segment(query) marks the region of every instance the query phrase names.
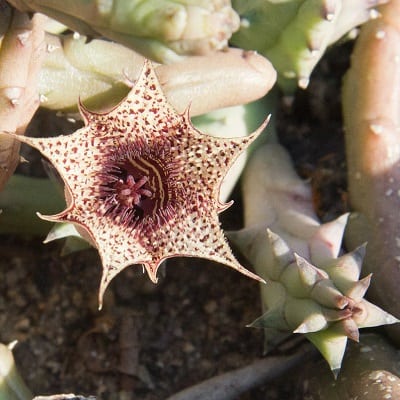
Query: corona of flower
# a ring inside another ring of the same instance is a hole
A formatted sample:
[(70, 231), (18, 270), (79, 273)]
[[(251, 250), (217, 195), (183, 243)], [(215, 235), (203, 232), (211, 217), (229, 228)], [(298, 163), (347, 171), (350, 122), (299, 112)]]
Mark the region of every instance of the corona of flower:
[(99, 252), (103, 266), (103, 273), (99, 296), (100, 306), (106, 286), (122, 269), (133, 264), (142, 264), (153, 282), (157, 282), (157, 269), (163, 260), (177, 256), (200, 257), (223, 263), (257, 280), (263, 280), (241, 266), (230, 250), (219, 223), (218, 214), (230, 205), (221, 203), (219, 199), (220, 184), (231, 165), (265, 127), (266, 122), (250, 136), (241, 138), (216, 138), (202, 133), (195, 129), (191, 123), (188, 112), (179, 115), (167, 102), (150, 62), (146, 61), (141, 74), (127, 97), (113, 109), (104, 113), (91, 112), (80, 104), (80, 109), (86, 125), (71, 135), (48, 138), (17, 137), (22, 141), (36, 148), (51, 161), (64, 180), (66, 192), (67, 208), (58, 214), (51, 216), (39, 216), (50, 221), (75, 223)]

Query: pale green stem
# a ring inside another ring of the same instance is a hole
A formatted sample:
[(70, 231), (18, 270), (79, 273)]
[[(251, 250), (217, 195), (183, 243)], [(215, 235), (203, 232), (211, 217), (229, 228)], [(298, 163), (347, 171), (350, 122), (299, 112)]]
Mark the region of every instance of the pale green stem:
[(14, 358), (12, 354), (11, 349), (12, 345), (7, 346), (0, 343), (0, 400), (31, 400), (33, 396), (25, 384), (18, 372), (15, 365)]
[(0, 215), (0, 234), (21, 234), (45, 236), (51, 228), (52, 224), (37, 217), (36, 213), (53, 214), (62, 211), (65, 207), (65, 203), (53, 183), (48, 179), (34, 178), (17, 175), (13, 175), (8, 182), (4, 189), (0, 194), (0, 208), (2, 212)]

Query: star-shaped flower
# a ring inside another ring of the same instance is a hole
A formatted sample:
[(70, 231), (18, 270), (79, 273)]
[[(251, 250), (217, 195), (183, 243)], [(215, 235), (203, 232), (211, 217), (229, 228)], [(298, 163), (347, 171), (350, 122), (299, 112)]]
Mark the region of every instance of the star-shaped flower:
[(157, 270), (163, 260), (176, 256), (201, 257), (225, 264), (252, 278), (262, 281), (259, 277), (246, 269), (235, 259), (225, 238), (217, 216), (232, 203), (222, 204), (219, 199), (220, 183), (234, 161), (264, 129), (267, 121), (256, 131), (248, 137), (227, 139), (213, 137), (199, 132), (191, 123), (188, 110), (182, 114), (177, 113), (165, 98), (151, 63), (146, 61), (141, 74), (126, 98), (114, 108), (104, 113), (90, 112), (81, 103), (80, 110), (86, 125), (71, 135), (47, 138), (17, 137), (22, 141), (36, 148), (51, 161), (65, 182), (67, 203), (67, 208), (58, 214), (51, 216), (38, 215), (44, 219), (57, 222), (71, 222), (82, 228), (89, 240), (99, 251), (103, 266), (103, 272), (99, 295), (100, 306), (105, 289), (109, 283), (121, 270), (132, 264), (142, 264), (153, 282), (157, 282)]

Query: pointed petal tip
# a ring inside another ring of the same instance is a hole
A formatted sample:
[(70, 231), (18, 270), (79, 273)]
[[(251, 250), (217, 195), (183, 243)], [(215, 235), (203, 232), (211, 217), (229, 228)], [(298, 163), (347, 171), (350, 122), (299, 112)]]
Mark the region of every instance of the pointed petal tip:
[(327, 321), (324, 315), (322, 314), (316, 313), (312, 313), (304, 318), (304, 319), (297, 327), (293, 332), (294, 333), (305, 334), (317, 332), (325, 330), (328, 326)]
[(98, 311), (101, 311), (103, 307), (103, 300), (105, 291), (107, 288), (110, 281), (107, 282), (103, 272), (103, 276), (100, 285), (98, 295)]
[(41, 219), (52, 222), (60, 222), (60, 219), (55, 215), (46, 215), (39, 213), (41, 212), (36, 212), (36, 215)]
[[(280, 254), (284, 252), (289, 252), (293, 255), (293, 252), (288, 245), (282, 238), (282, 237), (268, 228), (267, 229), (267, 238), (269, 242), (272, 247), (274, 252), (276, 255)], [(292, 256), (294, 262), (295, 260), (294, 255), (293, 257)]]
[(246, 268), (242, 266), (239, 262), (234, 259), (232, 260), (226, 259), (224, 260), (216, 260), (237, 271), (244, 275), (261, 283), (266, 284), (266, 282), (263, 278), (256, 274), (250, 271)]
[(262, 278), (258, 275), (242, 267), (246, 272), (245, 272), (241, 269), (238, 271), (249, 277), (263, 284), (267, 284), (266, 280)]
[(286, 322), (282, 314), (282, 310), (277, 309), (269, 310), (259, 317), (250, 323), (246, 325), (247, 328), (264, 329), (271, 329), (284, 332), (284, 331), (288, 331), (288, 327)]
[(226, 210), (234, 204), (234, 202), (235, 201), (231, 200), (228, 202), (224, 203), (220, 203), (218, 206), (218, 213), (220, 213)]
[(259, 282), (263, 284), (267, 284), (267, 280), (266, 282), (265, 280), (261, 278), (260, 277)]
[(143, 263), (144, 267), (146, 270), (150, 280), (155, 284), (159, 283), (158, 282), (158, 278), (157, 275), (158, 267), (161, 263), (158, 265), (152, 265), (147, 263)]
[(151, 281), (155, 284), (159, 283), (158, 282), (158, 278), (156, 277), (150, 277)]
[(260, 126), (256, 131), (256, 132), (261, 133), (268, 125), (271, 119), (272, 115), (273, 114), (269, 114), (265, 119)]
[(354, 252), (357, 252), (363, 259), (365, 255), (368, 242), (365, 242), (363, 243), (354, 250)]
[(265, 279), (262, 278), (258, 275), (250, 271), (243, 267), (238, 268), (236, 267), (233, 268), (237, 270), (237, 271), (248, 277), (257, 281), (263, 284), (265, 284), (267, 283)]
[[(270, 310), (265, 313), (250, 323), (245, 326), (251, 328), (262, 329), (273, 328), (273, 329), (277, 328), (275, 319), (274, 315), (276, 310), (272, 310), (272, 313)], [(272, 324), (271, 322), (272, 319)]]
[(271, 112), (270, 115), (269, 113), (263, 122), (261, 126), (263, 126), (264, 129), (269, 123), (271, 119), (272, 115)]
[(256, 130), (251, 133), (251, 134), (247, 137), (251, 139), (251, 142), (255, 140), (264, 130), (268, 125), (270, 121), (271, 117), (271, 114), (269, 114), (266, 118)]

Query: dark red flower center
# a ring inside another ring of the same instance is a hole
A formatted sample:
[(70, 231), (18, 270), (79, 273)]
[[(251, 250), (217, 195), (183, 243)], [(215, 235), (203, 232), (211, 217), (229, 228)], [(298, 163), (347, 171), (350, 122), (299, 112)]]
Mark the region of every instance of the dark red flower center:
[(122, 151), (120, 155), (112, 156), (101, 174), (102, 180), (100, 187), (100, 199), (104, 202), (105, 206), (102, 211), (103, 215), (113, 218), (117, 222), (130, 227), (136, 227), (140, 222), (143, 227), (155, 228), (160, 226), (173, 217), (175, 206), (179, 197), (179, 192), (176, 188), (174, 177), (174, 167), (176, 163), (168, 157), (160, 157), (158, 152), (135, 153)]

